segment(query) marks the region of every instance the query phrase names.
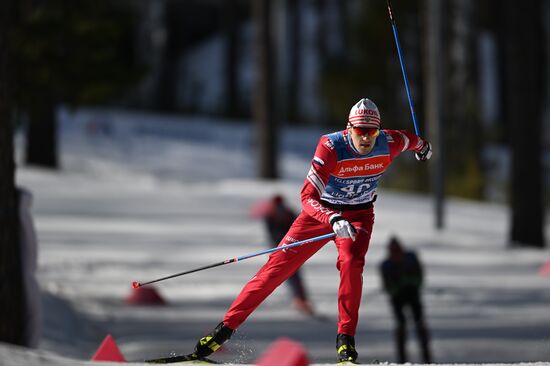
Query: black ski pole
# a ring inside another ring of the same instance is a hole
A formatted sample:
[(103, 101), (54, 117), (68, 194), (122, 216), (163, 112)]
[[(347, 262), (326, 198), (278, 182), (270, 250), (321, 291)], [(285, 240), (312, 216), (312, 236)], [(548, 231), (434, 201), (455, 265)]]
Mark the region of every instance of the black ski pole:
[(285, 245), (270, 249), (245, 255), (239, 257), (227, 259), (223, 261), (198, 268), (175, 274), (153, 280), (145, 282), (134, 281), (131, 286), (136, 289), (150, 284), (196, 272), (212, 268), (223, 265), (240, 261), (265, 254), (294, 247), (313, 242), (325, 239), (328, 239), (335, 236), (334, 232), (333, 233), (326, 234), (290, 244)]

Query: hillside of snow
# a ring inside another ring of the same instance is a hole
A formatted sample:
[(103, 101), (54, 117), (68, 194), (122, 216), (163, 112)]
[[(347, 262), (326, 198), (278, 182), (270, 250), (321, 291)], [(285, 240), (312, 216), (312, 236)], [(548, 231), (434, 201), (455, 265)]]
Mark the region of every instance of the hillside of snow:
[[(0, 345), (0, 365), (85, 365), (106, 335), (111, 333), (127, 361), (139, 362), (149, 358), (190, 351), (198, 338), (215, 327), (242, 286), (267, 259), (263, 256), (171, 279), (153, 286), (168, 304), (159, 306), (137, 306), (124, 302), (132, 294), (131, 281), (146, 281), (265, 249), (267, 240), (262, 222), (250, 218), (249, 209), (255, 202), (281, 192), (295, 208), (299, 209), (299, 191), (321, 131), (287, 130), (283, 132), (281, 166), (284, 179), (273, 183), (255, 179), (254, 135), (250, 126), (196, 117), (177, 124), (179, 118), (106, 110), (81, 110), (76, 113), (60, 112), (62, 170), (56, 173), (19, 166), (16, 181), (34, 193), (33, 213), (39, 240), (39, 268), (36, 274), (42, 290), (43, 321), (41, 341), (38, 352)], [(440, 232), (433, 229), (432, 197), (383, 190), (384, 182), (376, 205), (376, 224), (367, 259), (360, 322), (356, 339), (361, 362), (394, 362), (393, 321), (386, 297), (381, 291), (377, 266), (384, 256), (387, 239), (394, 234), (418, 252), (426, 267), (427, 279), (424, 297), (435, 362), (440, 364), (529, 363), (550, 364), (550, 278), (538, 274), (539, 268), (550, 259), (550, 250), (512, 249), (507, 246), (509, 211), (504, 205), (450, 199), (447, 208), (447, 229)], [(250, 364), (280, 336), (302, 343), (312, 364), (335, 364), (337, 271), (335, 267), (336, 251), (331, 242), (305, 264), (303, 272), (312, 301), (323, 318), (309, 318), (295, 311), (284, 284), (263, 304), (213, 358), (233, 364)], [(409, 347), (412, 362), (420, 363), (411, 323)], [(550, 233), (550, 223), (546, 224), (546, 238)]]

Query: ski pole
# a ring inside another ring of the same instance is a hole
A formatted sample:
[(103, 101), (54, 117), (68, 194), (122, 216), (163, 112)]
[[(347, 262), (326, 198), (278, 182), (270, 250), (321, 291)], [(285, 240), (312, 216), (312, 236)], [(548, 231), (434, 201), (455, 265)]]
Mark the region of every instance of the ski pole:
[(397, 50), (402, 73), (409, 105), (412, 118), (415, 130), (416, 135), (419, 136), (419, 132), (414, 105), (411, 94), (409, 84), (405, 66), (405, 63), (399, 39), (396, 21), (394, 17), (391, 1), (387, 0), (387, 4), (388, 10), (393, 32), (395, 42)]
[(223, 265), (240, 261), (265, 254), (271, 253), (277, 251), (299, 246), (309, 243), (331, 238), (335, 236), (335, 233), (330, 233), (319, 236), (289, 244), (284, 245), (254, 253), (249, 254), (234, 258), (229, 259), (216, 263), (198, 268), (175, 274), (153, 280), (145, 282), (134, 281), (131, 286), (136, 289), (143, 286), (162, 281), (176, 277), (212, 268)]

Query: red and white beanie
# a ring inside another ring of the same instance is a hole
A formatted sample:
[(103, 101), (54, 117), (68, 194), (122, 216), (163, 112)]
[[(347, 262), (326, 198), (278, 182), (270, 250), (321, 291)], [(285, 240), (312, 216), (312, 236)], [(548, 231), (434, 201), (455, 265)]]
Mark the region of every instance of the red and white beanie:
[(349, 114), (348, 121), (348, 127), (380, 128), (381, 123), (380, 118), (380, 114), (378, 109), (374, 102), (367, 98), (363, 98), (352, 107)]

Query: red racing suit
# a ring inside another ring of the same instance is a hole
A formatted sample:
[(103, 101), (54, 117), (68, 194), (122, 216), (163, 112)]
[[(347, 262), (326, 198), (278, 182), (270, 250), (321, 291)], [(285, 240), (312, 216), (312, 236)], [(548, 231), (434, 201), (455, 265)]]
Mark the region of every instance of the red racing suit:
[[(314, 158), (301, 192), (302, 211), (292, 225), (279, 246), (330, 233), (332, 228), (329, 222), (331, 216), (338, 213), (355, 227), (357, 231), (356, 240), (336, 237), (334, 240), (338, 251), (336, 266), (340, 274), (340, 281), (338, 293), (338, 333), (354, 336), (358, 321), (358, 315), (362, 292), (362, 274), (374, 222), (374, 213), (373, 204), (376, 198), (376, 189), (379, 180), (394, 158), (402, 152), (408, 150), (419, 151), (425, 142), (413, 133), (403, 130), (382, 130), (371, 152), (366, 155), (360, 155), (354, 147), (346, 129), (322, 136), (317, 146)], [(272, 253), (267, 262), (244, 287), (227, 312), (223, 321), (226, 326), (232, 329), (237, 329), (259, 305), (268, 296), (284, 281), (289, 277), (308, 259), (326, 244), (330, 240), (322, 240)]]

